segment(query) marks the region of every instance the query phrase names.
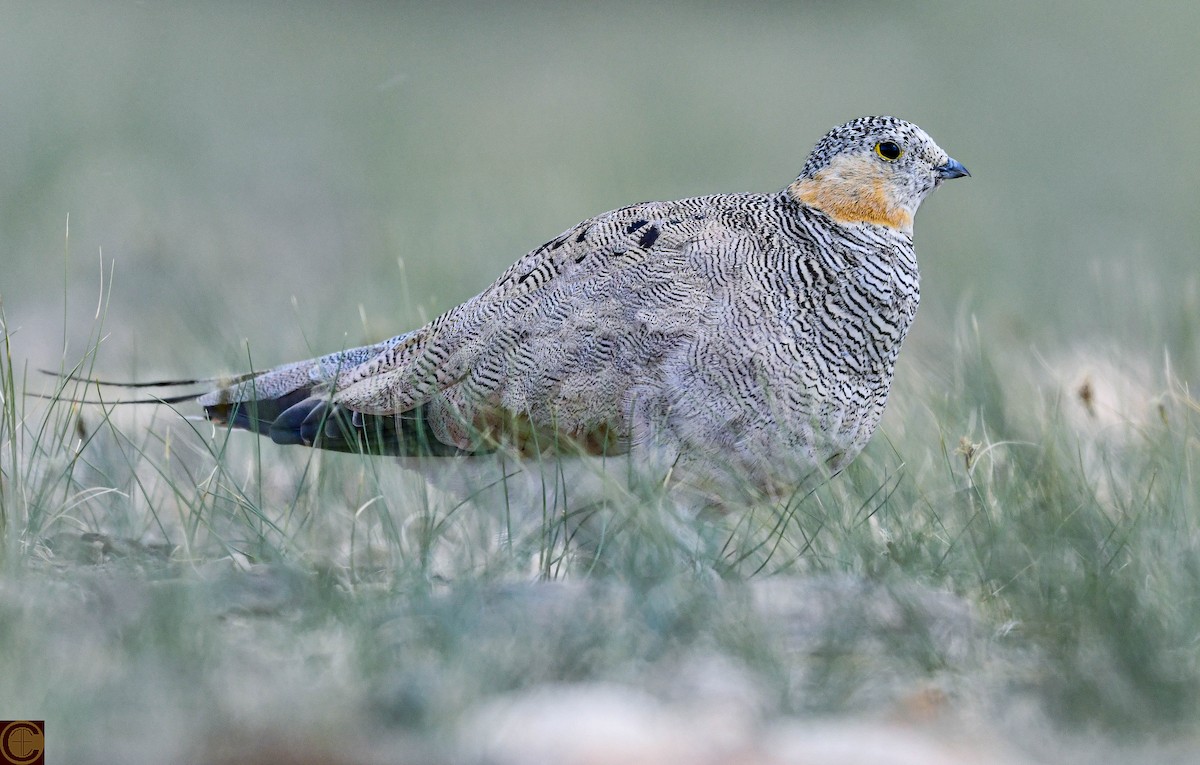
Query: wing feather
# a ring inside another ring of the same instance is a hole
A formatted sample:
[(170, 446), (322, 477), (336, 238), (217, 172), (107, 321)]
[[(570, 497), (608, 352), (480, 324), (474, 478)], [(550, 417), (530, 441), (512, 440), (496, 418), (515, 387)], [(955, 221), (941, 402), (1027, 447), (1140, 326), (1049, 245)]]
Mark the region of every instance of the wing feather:
[(758, 199), (752, 195), (723, 195), (628, 206), (581, 222), (518, 260), (489, 288), (418, 329), (375, 345), (352, 349), (279, 368), (200, 398), (210, 418), (263, 433), (282, 443), (304, 443), (341, 450), (361, 449), (363, 431), (374, 429), (373, 450), (401, 454), (478, 452), (506, 442), (522, 448), (574, 440), (586, 450), (623, 450), (630, 442), (629, 402), (635, 382), (655, 375), (653, 367), (688, 344), (713, 297), (713, 269), (723, 253), (745, 246), (748, 232), (735, 211)]

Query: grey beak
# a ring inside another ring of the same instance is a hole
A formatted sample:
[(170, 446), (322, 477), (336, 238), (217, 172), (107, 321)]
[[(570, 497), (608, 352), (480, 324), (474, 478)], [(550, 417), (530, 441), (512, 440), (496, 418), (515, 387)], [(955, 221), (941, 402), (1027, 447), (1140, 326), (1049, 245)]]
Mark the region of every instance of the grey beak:
[(965, 176), (969, 177), (970, 173), (962, 164), (953, 158), (949, 158), (945, 164), (935, 169), (941, 179), (951, 179)]

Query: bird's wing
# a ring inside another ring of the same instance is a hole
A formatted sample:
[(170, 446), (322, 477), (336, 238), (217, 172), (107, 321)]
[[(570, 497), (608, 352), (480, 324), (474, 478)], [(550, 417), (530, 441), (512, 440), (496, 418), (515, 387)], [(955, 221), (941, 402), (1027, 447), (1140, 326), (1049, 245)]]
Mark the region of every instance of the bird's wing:
[(653, 375), (655, 365), (688, 341), (711, 298), (712, 269), (722, 251), (733, 252), (752, 236), (736, 212), (743, 197), (720, 196), (628, 206), (584, 221), (521, 258), (484, 292), (381, 350), (370, 359), (338, 376), (322, 402), (311, 401), (276, 426), (307, 421), (310, 427), (331, 408), (353, 412), (360, 422), (373, 416), (408, 416), (418, 411), (431, 440), (466, 452), (507, 440), (521, 440), (520, 446), (540, 450), (551, 440), (570, 440), (590, 450), (617, 449), (629, 438), (628, 395), (633, 383)]

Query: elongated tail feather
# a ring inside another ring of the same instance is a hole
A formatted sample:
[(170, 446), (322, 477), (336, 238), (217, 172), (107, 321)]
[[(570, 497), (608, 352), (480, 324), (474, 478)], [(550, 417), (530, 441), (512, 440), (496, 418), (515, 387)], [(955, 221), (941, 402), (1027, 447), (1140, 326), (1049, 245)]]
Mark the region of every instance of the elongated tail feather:
[(202, 378), (147, 381), (115, 381), (88, 377), (72, 373), (65, 373), (44, 369), (39, 369), (39, 373), (63, 380), (84, 383), (95, 386), (137, 389), (194, 386), (202, 385), (227, 387), (253, 378), (263, 373), (252, 372), (234, 376), (222, 376)]

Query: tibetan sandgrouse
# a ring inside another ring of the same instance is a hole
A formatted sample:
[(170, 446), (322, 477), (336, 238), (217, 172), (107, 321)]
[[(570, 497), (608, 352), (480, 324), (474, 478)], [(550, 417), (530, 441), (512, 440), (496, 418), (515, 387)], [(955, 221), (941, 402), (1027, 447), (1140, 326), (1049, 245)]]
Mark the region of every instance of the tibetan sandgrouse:
[(836, 472), (854, 459), (868, 442), (884, 410), (898, 352), (919, 306), (918, 270), (912, 242), (913, 218), (923, 199), (944, 180), (969, 174), (916, 125), (890, 116), (858, 118), (830, 131), (817, 143), (798, 178), (777, 193), (725, 194), (631, 205), (587, 219), (521, 258), (483, 292), (419, 328), (383, 342), (244, 376), (198, 398), (210, 420), (268, 435), (276, 442), (344, 451), (440, 457), (506, 450), (517, 456), (560, 454), (650, 455), (680, 474), (723, 474), (773, 497), (799, 482), (806, 471)]

